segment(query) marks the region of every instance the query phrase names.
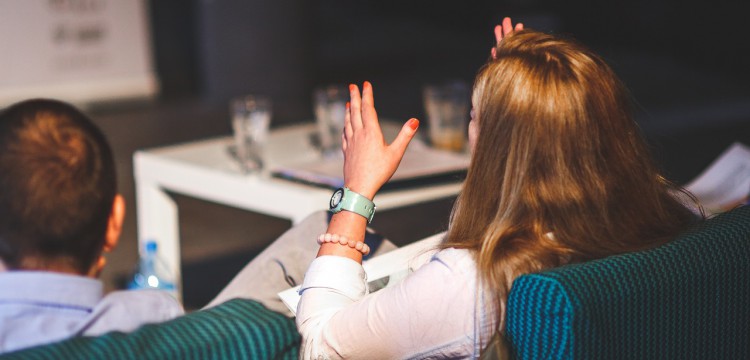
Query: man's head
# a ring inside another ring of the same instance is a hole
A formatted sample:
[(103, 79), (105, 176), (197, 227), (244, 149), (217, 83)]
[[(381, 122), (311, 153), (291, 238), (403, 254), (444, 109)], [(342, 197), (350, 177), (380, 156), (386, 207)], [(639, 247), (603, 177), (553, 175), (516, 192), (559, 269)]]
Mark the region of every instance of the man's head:
[(51, 270), (90, 274), (102, 264), (102, 250), (108, 251), (117, 243), (124, 213), (124, 203), (116, 192), (116, 177), (112, 152), (103, 134), (86, 116), (71, 105), (53, 100), (37, 99), (14, 104), (0, 113), (0, 257), (8, 269)]

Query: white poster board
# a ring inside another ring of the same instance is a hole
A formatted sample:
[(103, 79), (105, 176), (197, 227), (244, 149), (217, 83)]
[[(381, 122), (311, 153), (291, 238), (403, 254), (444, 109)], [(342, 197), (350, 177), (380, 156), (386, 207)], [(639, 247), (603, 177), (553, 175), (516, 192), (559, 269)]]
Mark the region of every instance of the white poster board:
[(152, 64), (146, 5), (145, 0), (0, 0), (0, 108), (20, 100), (37, 97), (55, 98), (79, 104), (128, 98), (145, 98), (154, 96), (158, 90), (158, 85)]

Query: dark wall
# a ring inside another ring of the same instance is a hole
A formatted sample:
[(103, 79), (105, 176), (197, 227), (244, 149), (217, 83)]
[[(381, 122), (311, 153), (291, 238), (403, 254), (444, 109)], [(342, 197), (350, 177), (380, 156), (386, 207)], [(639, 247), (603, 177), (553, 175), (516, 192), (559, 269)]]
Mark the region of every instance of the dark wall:
[(300, 100), (307, 95), (305, 90), (308, 86), (310, 69), (307, 57), (309, 50), (308, 31), (306, 25), (307, 2), (299, 0), (283, 1), (254, 0), (250, 1), (226, 0), (155, 0), (150, 2), (155, 45), (157, 69), (161, 77), (164, 98), (169, 100), (182, 97), (198, 97), (203, 101), (226, 107), (230, 98), (249, 93), (263, 94), (271, 97), (274, 102), (275, 117), (282, 120), (299, 118), (307, 112)]
[(724, 0), (701, 4), (671, 0), (612, 2), (589, 0), (568, 1), (518, 0), (500, 1), (478, 0), (444, 2), (425, 0), (402, 1), (388, 0), (347, 1), (343, 0), (193, 0), (189, 2), (173, 0), (152, 0), (151, 4), (158, 69), (166, 99), (192, 96), (225, 108), (229, 97), (251, 92), (268, 94), (274, 99), (275, 125), (312, 118), (310, 95), (314, 85), (373, 81), (380, 115), (400, 119), (423, 116), (420, 91), (424, 84), (459, 78), (471, 82), (476, 71), (486, 59), (493, 41), (492, 28), (504, 15), (510, 15), (537, 29), (572, 35), (601, 53), (611, 64), (629, 87), (638, 102), (639, 118), (648, 130), (667, 131), (675, 127), (702, 126), (712, 121), (726, 122), (747, 121), (750, 117), (748, 81), (750, 72), (741, 70), (749, 63), (750, 43), (746, 40), (740, 4)]
[(736, 0), (697, 1), (693, 0), (653, 0), (613, 1), (580, 0), (556, 5), (556, 12), (564, 18), (568, 29), (577, 37), (601, 46), (622, 47), (644, 50), (653, 53), (677, 56), (683, 62), (734, 76), (742, 76), (745, 80), (750, 79), (750, 72), (740, 70), (737, 66), (747, 63), (750, 52), (750, 42), (746, 41), (747, 27), (747, 17), (744, 3)]
[(197, 47), (197, 32), (195, 26), (195, 7), (190, 4), (184, 5), (182, 0), (158, 0), (149, 2), (149, 10), (152, 38), (152, 50), (154, 54), (154, 61), (160, 81), (162, 97), (168, 99), (186, 97), (199, 93), (201, 87), (198, 60), (200, 56)]

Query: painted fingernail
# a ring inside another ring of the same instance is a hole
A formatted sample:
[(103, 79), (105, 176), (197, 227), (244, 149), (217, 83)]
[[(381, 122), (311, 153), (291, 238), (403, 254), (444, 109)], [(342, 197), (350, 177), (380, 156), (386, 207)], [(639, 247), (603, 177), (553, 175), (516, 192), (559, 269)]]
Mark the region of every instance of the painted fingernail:
[(350, 102), (346, 102), (346, 109), (349, 110), (350, 108)]
[(407, 124), (412, 130), (416, 130), (417, 129), (419, 125), (419, 121), (417, 119), (413, 118), (409, 120)]
[(356, 87), (356, 85), (352, 84), (350, 84), (349, 87), (350, 92), (351, 92), (355, 91)]
[(365, 81), (364, 83), (364, 87), (371, 88), (371, 83), (369, 81)]

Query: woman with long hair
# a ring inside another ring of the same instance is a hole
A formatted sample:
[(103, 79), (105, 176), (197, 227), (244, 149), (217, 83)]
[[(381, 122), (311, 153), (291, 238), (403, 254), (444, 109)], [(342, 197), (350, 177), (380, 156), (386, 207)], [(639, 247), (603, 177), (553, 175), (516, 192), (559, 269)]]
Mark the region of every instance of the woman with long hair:
[(668, 241), (695, 219), (695, 215), (674, 197), (682, 191), (661, 176), (649, 153), (630, 111), (630, 100), (624, 86), (601, 58), (575, 42), (536, 32), (520, 30), (502, 40), (493, 52), (495, 57), (482, 68), (477, 76), (472, 99), (475, 115), (470, 125), (473, 148), (472, 162), (461, 194), (455, 206), (447, 235), (442, 246), (468, 249), (473, 253), (481, 277), (502, 304), (516, 276), (572, 263), (655, 247)]
[(478, 71), (473, 90), (469, 139), (472, 155), (467, 177), (452, 213), (447, 234), (431, 258), (397, 285), (369, 294), (361, 260), (370, 251), (362, 241), (374, 208), (373, 199), (382, 185), (393, 175), (420, 122), (413, 118), (406, 122), (392, 144), (385, 143), (376, 114), (372, 85), (365, 81), (362, 90), (352, 84), (343, 138), (345, 189), (338, 190), (330, 201), (334, 214), (325, 233), (318, 236), (319, 253), (306, 272), (296, 319), (302, 338), (302, 358), (478, 358), (493, 336), (503, 333), (505, 301), (515, 277), (571, 263), (655, 247), (669, 241), (697, 217), (675, 197), (679, 190), (661, 176), (632, 117), (628, 93), (603, 59), (574, 41), (513, 26), (507, 18), (496, 29), (497, 44), (489, 61)]

